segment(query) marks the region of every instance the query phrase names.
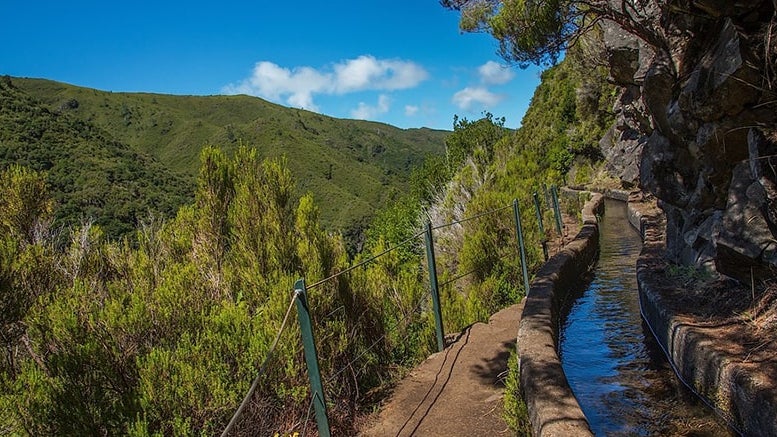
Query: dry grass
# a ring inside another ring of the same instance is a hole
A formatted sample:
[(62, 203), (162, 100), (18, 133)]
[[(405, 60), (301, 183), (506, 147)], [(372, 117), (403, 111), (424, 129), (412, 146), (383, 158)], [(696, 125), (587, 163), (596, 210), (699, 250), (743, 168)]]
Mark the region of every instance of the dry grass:
[(761, 290), (757, 290), (753, 285), (752, 289), (751, 302), (750, 308), (741, 315), (747, 326), (751, 328), (754, 335), (761, 340), (769, 340), (774, 339), (777, 334), (777, 278), (764, 284)]
[(729, 352), (737, 356), (742, 363), (755, 362), (777, 366), (777, 349), (774, 342), (777, 338), (777, 278), (762, 283), (746, 286), (720, 276), (690, 267), (669, 266), (665, 267), (663, 282), (663, 295), (672, 301), (679, 314), (691, 320), (696, 320), (699, 326), (708, 326), (708, 334), (730, 345)]

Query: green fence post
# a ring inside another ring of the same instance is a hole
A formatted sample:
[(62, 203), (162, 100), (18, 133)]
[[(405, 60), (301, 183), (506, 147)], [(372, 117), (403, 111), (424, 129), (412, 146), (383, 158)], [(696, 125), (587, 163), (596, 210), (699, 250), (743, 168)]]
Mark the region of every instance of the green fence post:
[(440, 302), (434, 249), (431, 222), (426, 222), (425, 236), (427, 259), (429, 270), (431, 294), (432, 294), (433, 309), (436, 325), (436, 332), (438, 347), (438, 351), (442, 351), (445, 347), (444, 340), (444, 333)]
[(517, 236), (519, 247), (522, 271), (525, 289), (525, 292), (528, 296), (529, 290), (529, 282), (526, 255), (521, 222), (519, 206), (517, 199), (514, 199), (513, 204), (513, 208), (516, 226)]
[(316, 349), (312, 330), (312, 326), (306, 294), (306, 289), (304, 279), (300, 279), (295, 283), (294, 288), (297, 295), (296, 303), (301, 334), (303, 342), (305, 359), (308, 370), (308, 374), (311, 386), (314, 408), (319, 435), (323, 437), (330, 437), (330, 432), (327, 415), (326, 405), (319, 367)]
[(547, 242), (544, 229), (542, 213), (539, 197), (537, 192), (533, 192), (533, 197), (538, 224), (541, 237), (541, 243), (545, 262), (548, 260), (548, 253)]
[(562, 229), (562, 219), (560, 210), (557, 190), (555, 185), (551, 185), (551, 191), (556, 222), (556, 227), (559, 235), (561, 235)]

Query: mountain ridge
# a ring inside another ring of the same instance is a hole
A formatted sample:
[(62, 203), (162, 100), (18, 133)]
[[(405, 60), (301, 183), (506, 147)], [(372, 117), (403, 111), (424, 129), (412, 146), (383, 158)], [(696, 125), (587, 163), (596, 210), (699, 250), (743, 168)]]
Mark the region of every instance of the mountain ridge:
[(8, 81), (53, 113), (63, 114), (103, 130), (113, 140), (125, 144), (135, 151), (153, 158), (180, 178), (193, 180), (199, 167), (199, 152), (205, 145), (215, 145), (232, 154), (241, 144), (256, 148), (261, 158), (286, 158), (290, 169), (297, 179), (298, 195), (310, 191), (321, 207), (323, 223), (328, 229), (359, 233), (377, 210), (406, 189), (411, 170), (421, 164), (426, 156), (444, 153), (447, 132), (425, 128), (403, 129), (381, 123), (357, 120), (339, 119), (299, 109), (287, 108), (252, 96), (184, 96), (150, 93), (131, 93), (104, 91), (43, 79), (8, 77)]

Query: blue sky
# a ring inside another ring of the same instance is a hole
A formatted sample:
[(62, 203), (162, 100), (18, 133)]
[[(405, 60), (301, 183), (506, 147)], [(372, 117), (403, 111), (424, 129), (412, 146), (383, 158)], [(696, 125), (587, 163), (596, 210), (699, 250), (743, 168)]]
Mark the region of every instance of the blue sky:
[(404, 128), (424, 126), (451, 130), (453, 115), (477, 120), (485, 110), (506, 119), (508, 127), (517, 127), (540, 77), (537, 69), (504, 68), (496, 53), (497, 43), (487, 34), (460, 34), (457, 13), (443, 9), (436, 0), (360, 1), (264, 1), (240, 2), (225, 0), (217, 2), (137, 1), (31, 1), (3, 0), (0, 18), (0, 74), (45, 78), (103, 90), (195, 95), (247, 93), (290, 107), (301, 107), (339, 118), (361, 118), (389, 123)]

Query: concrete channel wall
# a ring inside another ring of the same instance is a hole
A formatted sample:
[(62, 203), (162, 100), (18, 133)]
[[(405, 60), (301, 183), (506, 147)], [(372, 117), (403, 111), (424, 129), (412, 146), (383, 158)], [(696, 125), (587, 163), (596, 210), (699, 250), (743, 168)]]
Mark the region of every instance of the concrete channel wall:
[[(713, 341), (700, 330), (680, 321), (667, 302), (663, 302), (654, 276), (664, 269), (664, 224), (662, 214), (639, 203), (628, 202), (628, 217), (632, 226), (639, 231), (643, 241), (643, 248), (637, 262), (637, 278), (642, 316), (649, 326), (679, 378), (722, 416), (741, 434), (747, 436), (777, 436), (777, 393), (764, 388), (757, 378), (734, 363), (724, 351), (715, 350)], [(569, 386), (557, 352), (561, 304), (574, 283), (594, 265), (598, 251), (599, 233), (596, 216), (604, 211), (603, 197), (629, 202), (628, 193), (621, 191), (607, 191), (604, 195), (594, 193), (582, 210), (583, 226), (573, 241), (544, 264), (532, 282), (526, 301), (519, 328), (517, 347), (520, 363), (521, 384), (534, 436), (589, 436), (593, 435), (578, 402)], [(571, 191), (566, 195), (574, 197), (576, 192)]]
[(638, 204), (629, 203), (629, 220), (642, 234), (644, 245), (637, 262), (637, 278), (642, 315), (667, 356), (670, 363), (681, 380), (724, 418), (741, 434), (747, 436), (777, 436), (777, 394), (761, 383), (756, 367), (745, 368), (739, 357), (732, 357), (728, 352), (716, 346), (715, 339), (705, 334), (704, 329), (680, 320), (669, 302), (663, 301), (656, 275), (664, 268), (665, 262), (662, 255), (664, 247), (662, 218), (660, 214), (644, 213)]
[(522, 315), (517, 340), (517, 349), (520, 362), (521, 383), (534, 435), (539, 436), (593, 436), (588, 423), (566, 379), (557, 350), (561, 303), (565, 300), (565, 295), (595, 263), (598, 252), (599, 234), (597, 217), (604, 209), (603, 194), (593, 193), (590, 200), (585, 203), (582, 212), (582, 227), (575, 239), (545, 263), (539, 271), (531, 284)]

